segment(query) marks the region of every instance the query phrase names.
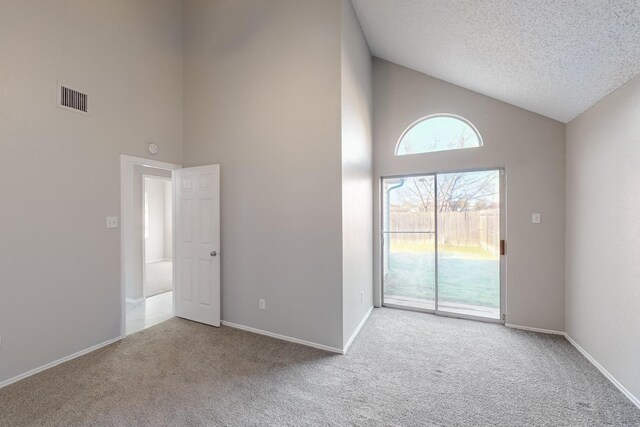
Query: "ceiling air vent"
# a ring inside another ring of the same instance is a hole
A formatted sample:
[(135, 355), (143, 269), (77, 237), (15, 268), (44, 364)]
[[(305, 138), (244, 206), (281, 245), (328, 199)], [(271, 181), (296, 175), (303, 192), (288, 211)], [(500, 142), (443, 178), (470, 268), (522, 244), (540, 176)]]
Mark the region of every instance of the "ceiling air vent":
[(58, 106), (61, 108), (85, 114), (88, 114), (88, 95), (77, 90), (72, 89), (63, 84), (58, 83)]

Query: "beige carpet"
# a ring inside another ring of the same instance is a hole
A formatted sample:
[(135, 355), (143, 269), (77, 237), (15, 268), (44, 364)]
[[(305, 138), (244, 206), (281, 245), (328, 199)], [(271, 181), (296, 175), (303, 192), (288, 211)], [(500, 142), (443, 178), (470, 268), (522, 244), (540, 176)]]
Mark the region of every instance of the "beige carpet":
[(345, 357), (225, 327), (218, 329), (176, 318), (131, 336), (127, 339), (0, 390), (0, 426), (137, 426), (214, 426), (311, 425), (452, 426), (640, 426), (640, 412), (563, 338), (508, 329), (502, 326), (386, 309), (376, 309)]

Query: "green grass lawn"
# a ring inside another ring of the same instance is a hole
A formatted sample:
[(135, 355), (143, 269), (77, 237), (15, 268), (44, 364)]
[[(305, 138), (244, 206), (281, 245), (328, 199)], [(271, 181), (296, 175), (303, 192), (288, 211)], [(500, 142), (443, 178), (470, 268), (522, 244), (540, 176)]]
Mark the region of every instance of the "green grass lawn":
[[(468, 247), (448, 247), (442, 244), (439, 248), (439, 266), (438, 270), (439, 294), (440, 301), (473, 305), (491, 308), (499, 308), (500, 302), (500, 272), (499, 257), (486, 252), (482, 248)], [(434, 300), (435, 290), (435, 259), (433, 251), (419, 250), (419, 248), (405, 244), (391, 246), (387, 274), (385, 278), (385, 295), (402, 296), (430, 300)]]

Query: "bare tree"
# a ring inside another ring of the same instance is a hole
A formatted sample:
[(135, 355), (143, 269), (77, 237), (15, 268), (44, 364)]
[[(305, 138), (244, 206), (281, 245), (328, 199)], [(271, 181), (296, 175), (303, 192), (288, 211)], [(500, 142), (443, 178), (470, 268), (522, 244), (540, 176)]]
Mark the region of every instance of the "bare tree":
[(409, 133), (402, 139), (401, 144), (403, 151), (409, 154), (413, 154), (425, 152), (438, 151), (454, 149), (461, 149), (469, 146), (468, 141), (476, 136), (473, 132), (468, 129), (463, 129), (458, 136), (435, 134), (432, 140), (428, 142), (423, 140), (415, 140), (416, 135), (409, 136)]
[[(438, 195), (437, 206), (438, 212), (455, 211), (463, 212), (469, 210), (476, 209), (481, 206), (486, 206), (486, 200), (491, 199), (496, 195), (498, 190), (494, 174), (482, 173), (454, 173), (437, 175), (437, 191)], [(420, 200), (423, 210), (427, 212), (434, 208), (435, 200), (433, 180), (422, 178), (410, 178), (407, 189)]]

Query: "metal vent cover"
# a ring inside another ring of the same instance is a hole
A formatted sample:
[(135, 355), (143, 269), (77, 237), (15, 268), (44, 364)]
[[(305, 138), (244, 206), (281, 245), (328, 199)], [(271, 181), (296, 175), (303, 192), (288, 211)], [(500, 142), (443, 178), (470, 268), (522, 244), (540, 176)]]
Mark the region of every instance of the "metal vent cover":
[(88, 105), (88, 94), (84, 93), (79, 90), (72, 89), (66, 85), (58, 82), (58, 106), (61, 108), (85, 114), (89, 114)]

